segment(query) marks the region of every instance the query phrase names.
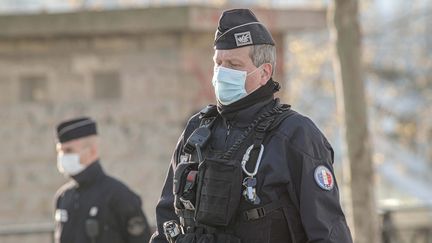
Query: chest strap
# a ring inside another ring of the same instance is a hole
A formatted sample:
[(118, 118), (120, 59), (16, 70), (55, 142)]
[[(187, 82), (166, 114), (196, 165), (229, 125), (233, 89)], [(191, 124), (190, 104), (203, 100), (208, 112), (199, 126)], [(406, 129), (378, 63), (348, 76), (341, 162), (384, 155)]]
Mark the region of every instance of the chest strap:
[(289, 202), (289, 199), (284, 195), (279, 199), (270, 203), (267, 204), (261, 207), (251, 209), (244, 211), (242, 215), (243, 219), (248, 221), (255, 220), (265, 217), (271, 213), (286, 206)]

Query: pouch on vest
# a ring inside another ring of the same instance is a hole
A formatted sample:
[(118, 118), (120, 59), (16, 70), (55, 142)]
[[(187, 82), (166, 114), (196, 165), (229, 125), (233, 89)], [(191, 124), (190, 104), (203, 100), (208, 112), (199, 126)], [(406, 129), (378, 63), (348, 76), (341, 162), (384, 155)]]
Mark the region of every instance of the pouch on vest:
[(195, 198), (196, 194), (194, 190), (196, 186), (196, 179), (198, 167), (198, 163), (190, 162), (182, 162), (177, 165), (174, 173), (173, 184), (173, 192), (175, 196), (175, 204), (176, 208), (181, 209), (185, 208), (193, 211), (195, 204)]
[(242, 172), (239, 161), (234, 160), (214, 159), (206, 158), (200, 165), (198, 177), (199, 183), (197, 190), (197, 205), (195, 213), (195, 218), (198, 223), (211, 226), (228, 226), (235, 215), (240, 202), (242, 186)]
[(240, 239), (234, 236), (226, 234), (204, 234), (191, 233), (180, 236), (175, 242), (176, 243), (241, 243)]
[(179, 235), (177, 238), (175, 242), (176, 243), (196, 243), (197, 241), (196, 239), (197, 235), (193, 233), (187, 233), (189, 234)]

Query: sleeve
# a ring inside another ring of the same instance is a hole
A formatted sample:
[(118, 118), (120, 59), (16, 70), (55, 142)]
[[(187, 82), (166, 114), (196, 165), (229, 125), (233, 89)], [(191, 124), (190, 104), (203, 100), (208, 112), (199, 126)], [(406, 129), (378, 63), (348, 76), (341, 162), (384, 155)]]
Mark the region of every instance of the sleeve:
[(178, 142), (169, 167), (163, 188), (159, 201), (156, 207), (156, 213), (157, 229), (152, 236), (149, 243), (168, 243), (168, 242), (163, 232), (163, 223), (170, 220), (175, 220), (179, 223), (179, 219), (175, 213), (174, 205), (173, 184), (173, 179), (174, 169), (177, 161), (179, 161), (180, 153), (181, 149), (183, 146), (183, 133)]
[(127, 243), (137, 243), (148, 242), (150, 237), (150, 228), (147, 219), (142, 210), (142, 205), (141, 198), (126, 187), (123, 187), (117, 195), (117, 199), (115, 205), (115, 211), (120, 227), (121, 227), (120, 232), (122, 232), (123, 237)]
[(339, 196), (339, 191), (334, 174), (333, 165), (333, 150), (323, 135), (316, 134), (307, 138), (295, 139), (303, 141), (297, 144), (288, 143), (288, 154), (294, 165), (291, 169), (294, 187), (298, 202), (300, 215), (303, 226), (309, 242), (324, 243), (352, 243), (351, 233), (347, 225), (345, 217), (341, 207)]

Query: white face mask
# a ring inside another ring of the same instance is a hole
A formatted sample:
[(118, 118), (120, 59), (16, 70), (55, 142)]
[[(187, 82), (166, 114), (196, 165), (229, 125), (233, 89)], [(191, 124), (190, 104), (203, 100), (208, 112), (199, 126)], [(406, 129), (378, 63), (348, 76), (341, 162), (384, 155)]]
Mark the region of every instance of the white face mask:
[(67, 176), (73, 176), (78, 174), (84, 170), (85, 168), (86, 167), (81, 164), (80, 163), (80, 158), (79, 154), (69, 153), (71, 154), (64, 154), (60, 153), (57, 157), (57, 167), (59, 171), (59, 172)]
[(245, 86), (246, 82), (246, 78), (250, 75), (254, 73), (262, 67), (262, 65), (253, 71), (248, 74), (246, 71), (243, 71), (227, 68), (220, 66), (214, 68), (214, 72), (212, 80), (212, 83), (215, 89), (215, 95), (219, 102), (223, 105), (228, 105), (233, 103), (247, 96), (248, 95)]

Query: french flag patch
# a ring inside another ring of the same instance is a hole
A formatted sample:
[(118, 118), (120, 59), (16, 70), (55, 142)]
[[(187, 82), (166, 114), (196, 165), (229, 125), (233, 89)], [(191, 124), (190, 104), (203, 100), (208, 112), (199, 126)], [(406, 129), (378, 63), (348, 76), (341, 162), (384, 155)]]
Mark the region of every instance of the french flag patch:
[(334, 180), (333, 176), (331, 172), (326, 166), (320, 165), (315, 169), (314, 176), (315, 180), (319, 187), (325, 190), (329, 191), (333, 189), (334, 185)]

